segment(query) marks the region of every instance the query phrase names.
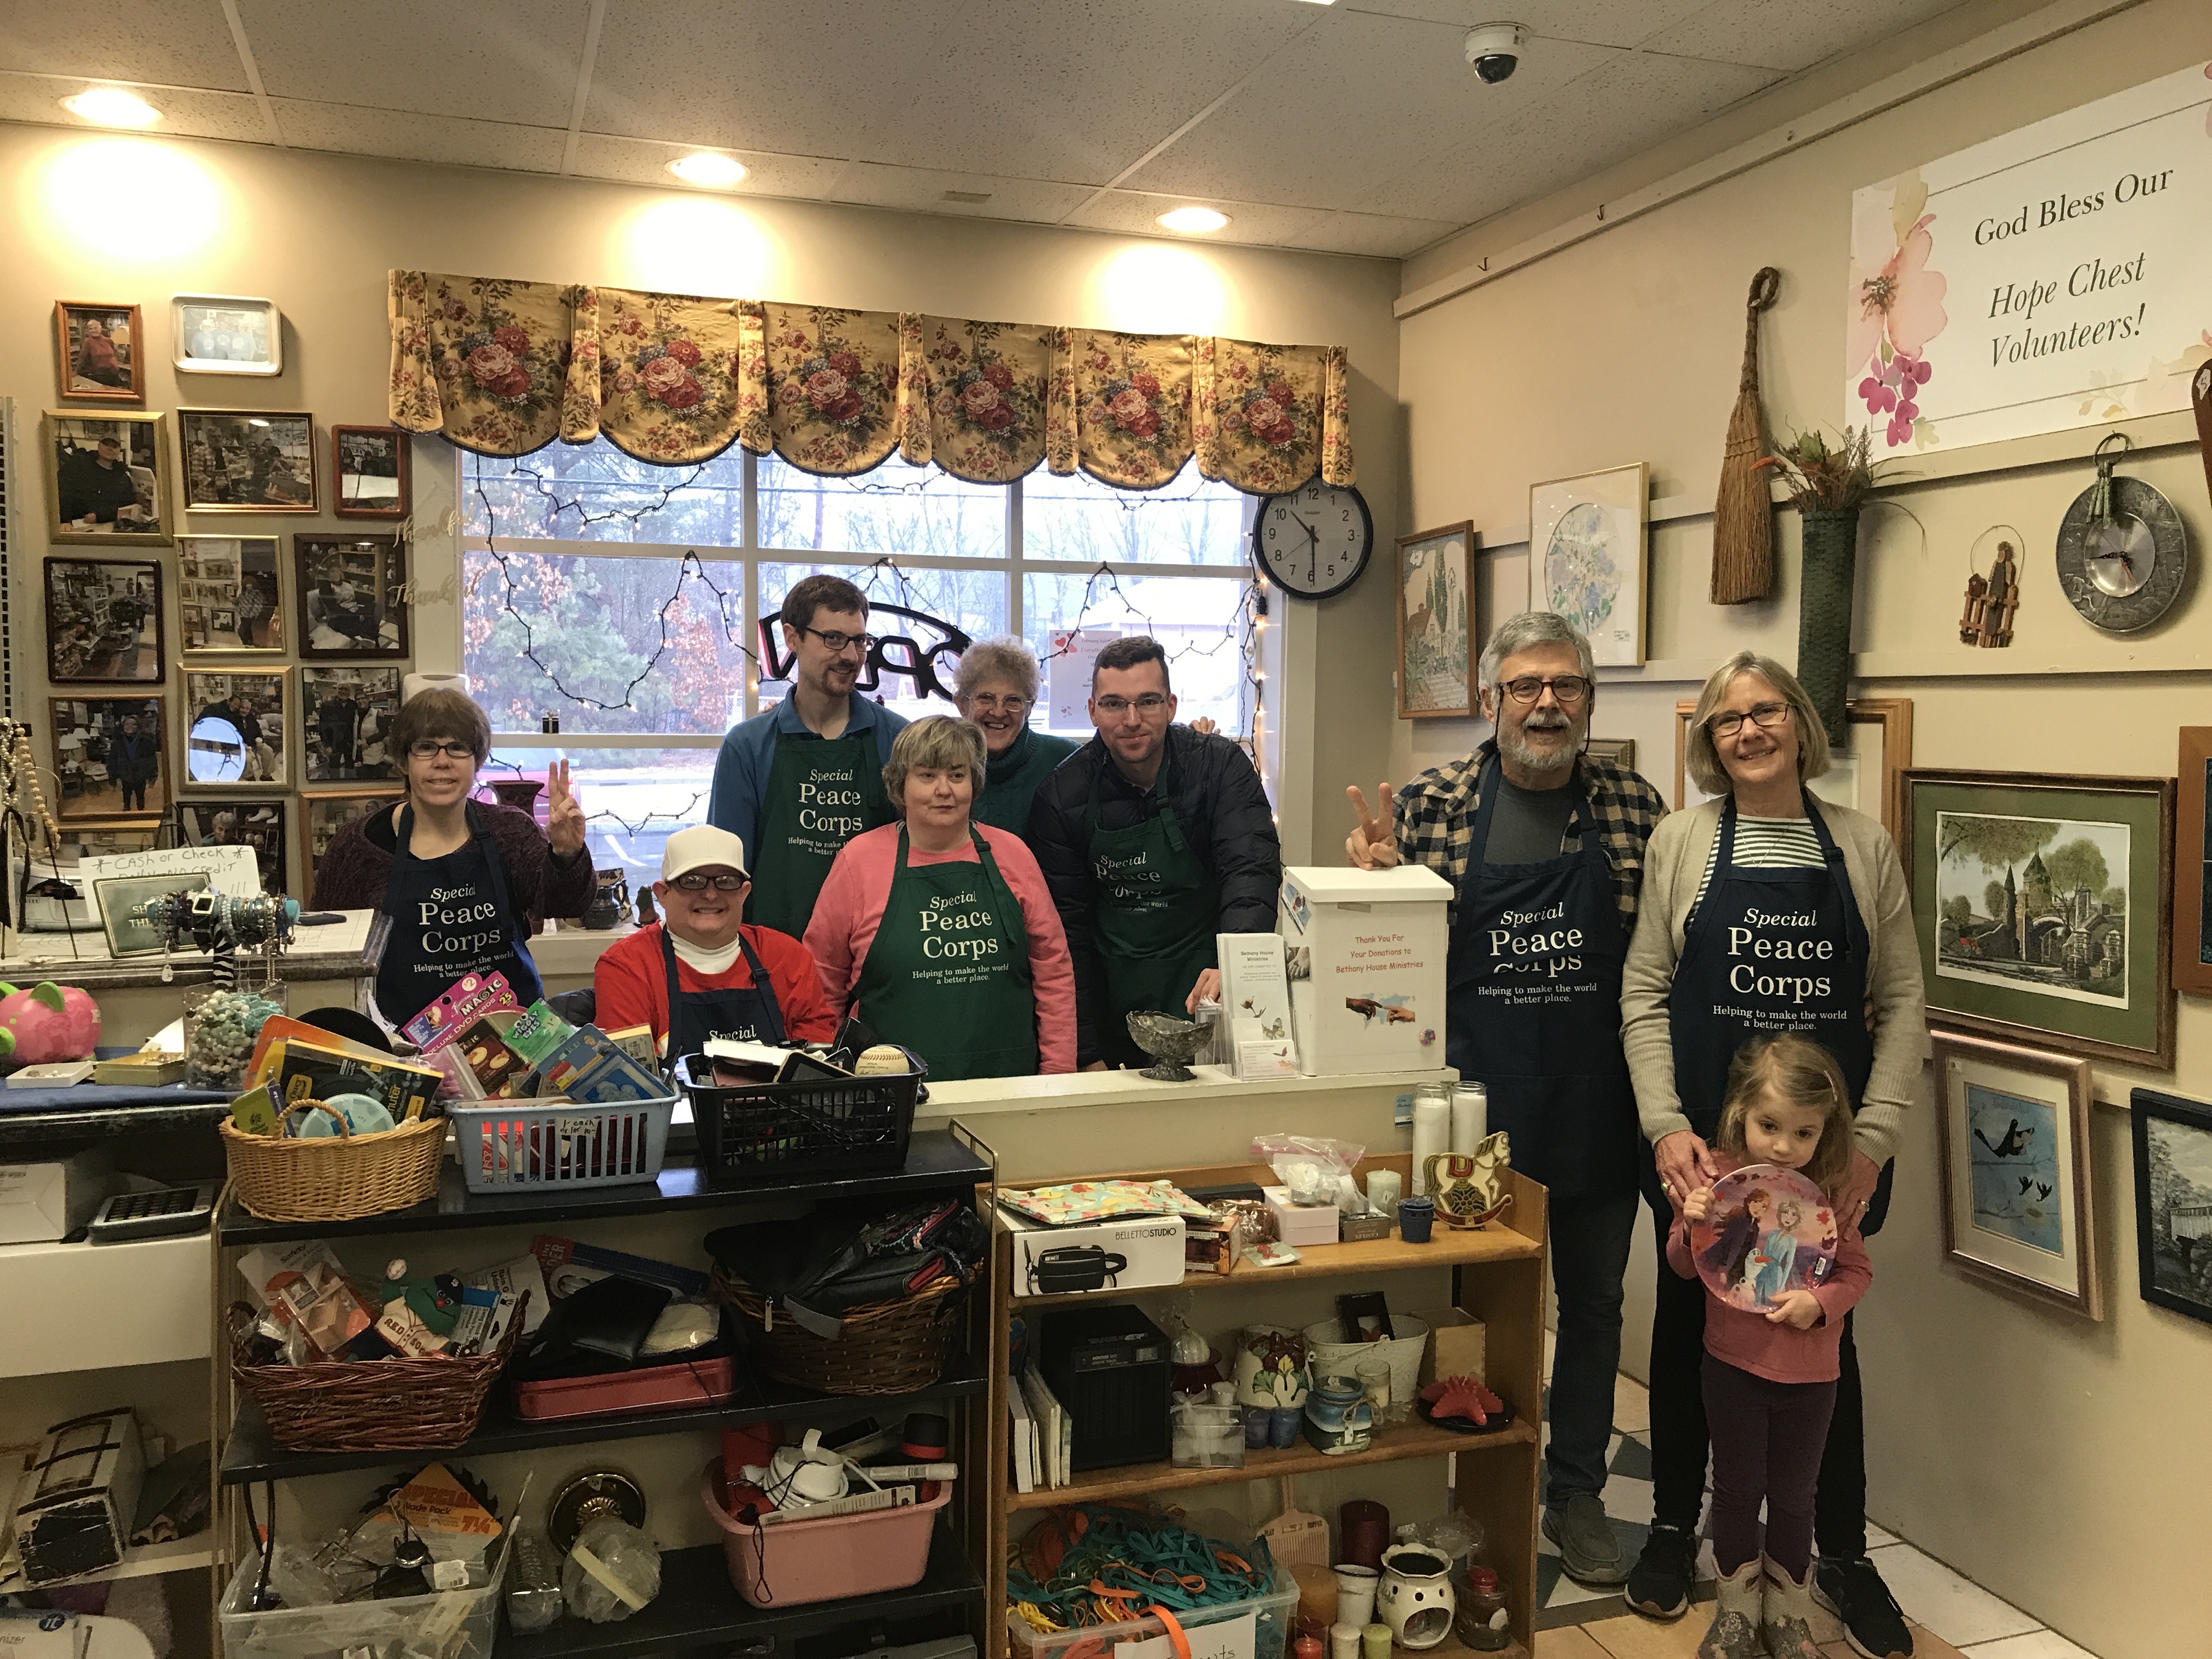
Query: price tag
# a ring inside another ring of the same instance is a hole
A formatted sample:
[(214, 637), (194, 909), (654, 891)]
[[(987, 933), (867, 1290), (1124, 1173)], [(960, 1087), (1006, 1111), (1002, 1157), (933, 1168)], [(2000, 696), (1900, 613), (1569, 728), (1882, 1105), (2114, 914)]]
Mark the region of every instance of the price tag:
[(594, 1116), (562, 1115), (556, 1117), (555, 1133), (557, 1139), (565, 1141), (590, 1139), (599, 1132), (599, 1120)]

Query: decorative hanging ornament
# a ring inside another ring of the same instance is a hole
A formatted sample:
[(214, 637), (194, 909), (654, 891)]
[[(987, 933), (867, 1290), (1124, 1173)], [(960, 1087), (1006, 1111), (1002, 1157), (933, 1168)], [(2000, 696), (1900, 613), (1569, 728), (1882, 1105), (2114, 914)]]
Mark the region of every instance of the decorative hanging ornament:
[(2115, 475), (2114, 467), (2132, 446), (2125, 433), (2110, 433), (2096, 447), (2097, 480), (2073, 501), (2062, 520), (2057, 539), (2056, 567), (2063, 592), (2085, 620), (2102, 630), (2118, 634), (2136, 631), (2156, 623), (2179, 598), (2187, 570), (2187, 538), (2184, 524), (2166, 496), (2137, 478)]
[(1729, 605), (1763, 599), (1770, 596), (1774, 582), (1772, 511), (1768, 474), (1759, 465), (1769, 451), (1760, 398), (1758, 331), (1759, 315), (1772, 306), (1778, 294), (1779, 272), (1766, 266), (1754, 275), (1747, 301), (1745, 349), (1737, 400), (1729, 421), (1716, 504), (1710, 597), (1714, 605)]
[[(1960, 629), (1960, 643), (1984, 648), (2003, 648), (2013, 644), (2013, 628), (2020, 596), (2019, 551), (2026, 538), (2012, 526), (2000, 524), (1984, 531), (1970, 550), (1970, 568)], [(1998, 541), (1989, 575), (1985, 579), (1978, 569), (1983, 541), (2002, 531), (2006, 536)]]

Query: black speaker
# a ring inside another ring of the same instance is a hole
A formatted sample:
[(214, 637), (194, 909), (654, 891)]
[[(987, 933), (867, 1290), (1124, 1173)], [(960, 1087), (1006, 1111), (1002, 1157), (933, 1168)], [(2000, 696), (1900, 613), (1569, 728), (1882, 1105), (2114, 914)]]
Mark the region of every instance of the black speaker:
[(1073, 1420), (1072, 1468), (1079, 1471), (1167, 1460), (1170, 1452), (1169, 1407), (1171, 1361), (1168, 1338), (1137, 1308), (1128, 1304), (1094, 1304), (1047, 1312), (1042, 1316), (1039, 1358), (1044, 1379)]

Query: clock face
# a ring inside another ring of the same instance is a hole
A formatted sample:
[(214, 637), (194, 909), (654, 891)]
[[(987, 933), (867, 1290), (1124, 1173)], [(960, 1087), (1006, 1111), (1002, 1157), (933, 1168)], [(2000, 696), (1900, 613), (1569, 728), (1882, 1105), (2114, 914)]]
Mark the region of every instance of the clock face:
[(2100, 629), (2118, 633), (2136, 631), (2158, 621), (2179, 598), (2187, 568), (2186, 529), (2164, 495), (2131, 476), (2112, 478), (2110, 513), (2101, 519), (2091, 514), (2091, 489), (2076, 497), (2062, 520), (2057, 541), (2056, 568), (2063, 592), (2083, 618)]
[(1317, 599), (1340, 592), (1355, 580), (1365, 567), (1372, 550), (1373, 529), (1368, 506), (1356, 489), (1327, 485), (1316, 478), (1292, 494), (1267, 497), (1261, 504), (1253, 529), (1255, 563), (1271, 580), (1293, 596)]

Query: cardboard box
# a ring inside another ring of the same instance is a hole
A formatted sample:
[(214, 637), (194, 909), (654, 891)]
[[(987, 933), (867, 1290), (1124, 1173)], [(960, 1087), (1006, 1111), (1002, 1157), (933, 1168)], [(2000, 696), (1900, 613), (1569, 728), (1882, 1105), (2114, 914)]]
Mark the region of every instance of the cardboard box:
[(1470, 1376), (1486, 1382), (1486, 1328), (1483, 1322), (1455, 1306), (1431, 1310), (1415, 1310), (1410, 1315), (1428, 1325), (1431, 1337), (1422, 1360), (1419, 1380), (1425, 1385), (1440, 1376)]
[[(1048, 1227), (1001, 1208), (1000, 1218), (1012, 1235), (1014, 1295), (1043, 1294), (1036, 1278), (1037, 1260), (1051, 1250), (1097, 1249), (1126, 1259), (1124, 1267), (1109, 1276), (1098, 1289), (1111, 1293), (1146, 1287), (1181, 1285), (1185, 1273), (1184, 1222), (1176, 1216), (1130, 1216), (1073, 1226)], [(1071, 1291), (1070, 1297), (1094, 1292)]]
[(1279, 1241), (1297, 1249), (1313, 1244), (1334, 1244), (1339, 1243), (1340, 1209), (1336, 1204), (1301, 1206), (1291, 1203), (1287, 1188), (1263, 1185), (1261, 1192), (1275, 1219)]
[(1302, 1074), (1311, 1076), (1437, 1068), (1444, 1065), (1448, 881), (1423, 866), (1403, 866), (1389, 871), (1306, 866), (1286, 868), (1279, 896), (1279, 932), (1287, 944), (1294, 1031)]
[(0, 1244), (56, 1242), (88, 1224), (109, 1191), (108, 1166), (104, 1156), (87, 1152), (63, 1160), (0, 1164)]

